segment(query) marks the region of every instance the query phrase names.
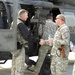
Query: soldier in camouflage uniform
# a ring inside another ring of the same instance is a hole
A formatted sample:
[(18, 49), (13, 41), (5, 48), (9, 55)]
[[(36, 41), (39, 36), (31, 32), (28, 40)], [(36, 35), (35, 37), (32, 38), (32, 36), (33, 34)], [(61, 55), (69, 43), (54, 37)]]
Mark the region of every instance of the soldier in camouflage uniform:
[(18, 13), (17, 27), (17, 51), (13, 52), (12, 53), (12, 66), (11, 75), (24, 75), (25, 67), (24, 65), (25, 61), (25, 47), (28, 47), (28, 41), (34, 42), (38, 42), (41, 41), (37, 38), (35, 38), (31, 35), (30, 34), (30, 33), (27, 28), (27, 27), (24, 22), (27, 20), (28, 16), (28, 11), (24, 9), (21, 9)]
[[(43, 25), (43, 29), (40, 27), (39, 28), (39, 34), (41, 35), (40, 33), (42, 33), (42, 38), (43, 39), (47, 41), (50, 34), (51, 38), (55, 37), (54, 36), (54, 32), (55, 33), (57, 26), (56, 28), (56, 24), (52, 21), (52, 15), (50, 14), (49, 13), (46, 17), (47, 20), (46, 21), (45, 25)], [(35, 72), (37, 72), (37, 74), (40, 72), (42, 65), (44, 61), (46, 55), (51, 48), (52, 47), (48, 45), (50, 44), (46, 43), (45, 45), (42, 45), (42, 42), (41, 40), (40, 44), (43, 46), (40, 47), (39, 51), (38, 60), (35, 67), (34, 68)], [(42, 32), (40, 30), (44, 30)]]
[[(70, 50), (69, 46), (70, 40), (70, 32), (68, 27), (65, 23), (65, 16), (63, 14), (59, 14), (59, 16), (58, 14), (55, 21), (58, 26), (59, 26), (54, 36), (54, 37), (53, 41), (51, 40), (49, 40), (49, 43), (52, 43), (53, 42), (53, 46), (51, 52), (52, 58), (51, 67), (51, 71), (52, 75), (66, 75), (66, 71), (68, 66), (68, 55)], [(64, 45), (65, 53), (65, 57), (63, 58), (61, 54), (61, 51), (60, 50), (62, 45)]]

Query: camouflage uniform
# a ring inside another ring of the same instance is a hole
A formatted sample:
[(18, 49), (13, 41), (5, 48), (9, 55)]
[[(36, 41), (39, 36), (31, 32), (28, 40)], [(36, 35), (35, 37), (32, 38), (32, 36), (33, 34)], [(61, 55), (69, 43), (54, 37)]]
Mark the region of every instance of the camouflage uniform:
[[(42, 37), (44, 40), (48, 40), (48, 36), (50, 35), (53, 39), (54, 35), (55, 31), (56, 31), (56, 27), (55, 23), (50, 20), (46, 20), (46, 24), (44, 26), (43, 24), (43, 28), (40, 24), (39, 31), (40, 36), (42, 32), (43, 33)], [(37, 63), (35, 67), (35, 71), (38, 73), (39, 73), (45, 58), (45, 57), (49, 50), (51, 50), (51, 46), (48, 45), (48, 44), (44, 44), (46, 45), (41, 46), (39, 50), (39, 54)], [(43, 32), (40, 31), (41, 29), (42, 31)]]
[[(28, 42), (24, 40), (26, 39), (23, 39), (22, 35), (20, 33), (19, 29), (17, 27), (17, 42), (18, 42), (23, 46), (21, 48), (14, 52), (12, 52), (12, 64), (11, 75), (24, 75), (25, 65), (24, 67), (25, 59), (25, 50), (24, 46), (27, 46), (25, 44)], [(17, 21), (17, 25), (20, 23), (24, 23), (22, 21), (18, 19)]]
[(71, 75), (75, 75), (75, 61), (74, 63), (73, 70), (73, 74)]
[[(69, 42), (70, 38), (70, 32), (68, 27), (64, 24), (65, 25), (61, 25), (57, 30), (54, 36), (53, 45), (51, 52), (52, 58), (51, 67), (51, 71), (52, 75), (66, 75), (66, 71), (68, 66), (68, 55), (70, 50), (69, 45), (70, 40)], [(61, 45), (64, 45), (65, 49), (65, 56), (66, 54), (65, 58), (62, 58), (59, 48), (61, 48)]]

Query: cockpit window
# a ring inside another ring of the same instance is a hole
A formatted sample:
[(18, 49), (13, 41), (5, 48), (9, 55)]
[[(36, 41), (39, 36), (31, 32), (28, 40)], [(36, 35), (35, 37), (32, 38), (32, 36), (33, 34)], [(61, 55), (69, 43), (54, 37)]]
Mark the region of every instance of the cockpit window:
[(0, 29), (7, 29), (8, 23), (7, 15), (5, 7), (3, 3), (3, 2), (0, 1)]

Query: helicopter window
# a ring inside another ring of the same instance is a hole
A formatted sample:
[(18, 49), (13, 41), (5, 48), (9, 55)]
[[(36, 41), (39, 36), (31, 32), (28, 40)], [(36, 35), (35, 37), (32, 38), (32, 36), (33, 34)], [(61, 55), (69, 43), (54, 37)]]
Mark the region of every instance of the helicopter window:
[(0, 1), (0, 29), (7, 29), (8, 23), (7, 15), (5, 7), (3, 3), (3, 2)]
[(7, 4), (8, 9), (9, 13), (9, 18), (10, 18), (9, 22), (11, 25), (11, 23), (13, 19), (13, 15), (12, 17), (13, 12), (12, 5)]
[(2, 16), (2, 12), (0, 12), (0, 29), (3, 29), (4, 25)]
[(75, 31), (75, 16), (73, 12), (64, 12), (64, 14), (66, 18), (66, 23), (69, 27), (70, 31), (70, 33), (74, 33)]
[(3, 20), (3, 13), (2, 10), (3, 12), (3, 7), (1, 1), (0, 3), (0, 29), (3, 29), (4, 25)]
[(66, 24), (69, 26), (75, 26), (75, 16), (73, 12), (64, 12), (64, 14), (66, 18)]

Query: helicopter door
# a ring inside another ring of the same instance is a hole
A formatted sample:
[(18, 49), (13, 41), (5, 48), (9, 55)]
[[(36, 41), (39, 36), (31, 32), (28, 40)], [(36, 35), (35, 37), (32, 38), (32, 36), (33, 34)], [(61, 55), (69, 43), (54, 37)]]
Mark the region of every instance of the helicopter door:
[[(0, 0), (0, 51), (8, 51), (10, 52), (18, 49), (17, 48), (16, 44), (17, 46), (16, 41), (16, 29), (14, 26), (14, 29), (11, 29), (7, 27), (9, 23), (9, 15), (8, 17), (9, 13), (8, 15), (8, 9), (5, 2), (2, 0)], [(16, 11), (15, 12), (14, 10), (15, 10), (17, 9), (13, 7), (14, 9), (13, 11), (13, 24), (16, 25), (17, 23), (16, 24), (17, 20), (16, 17), (17, 19), (17, 15), (15, 13)], [(14, 6), (14, 3), (16, 3), (16, 0), (15, 2), (13, 1), (13, 6)], [(14, 17), (15, 15), (15, 19)], [(16, 5), (18, 4), (15, 4)], [(16, 7), (17, 6), (15, 6), (15, 7)]]

